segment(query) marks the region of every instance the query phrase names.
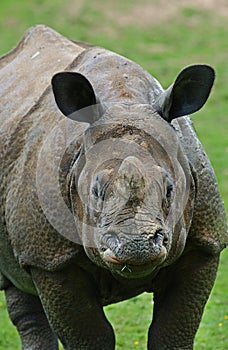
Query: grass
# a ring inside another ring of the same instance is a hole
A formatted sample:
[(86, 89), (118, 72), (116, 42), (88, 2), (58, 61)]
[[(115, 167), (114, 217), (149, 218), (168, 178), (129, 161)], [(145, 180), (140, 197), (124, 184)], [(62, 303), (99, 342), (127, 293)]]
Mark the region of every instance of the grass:
[[(168, 86), (182, 67), (192, 63), (205, 62), (215, 67), (217, 74), (216, 83), (211, 96), (205, 107), (193, 116), (194, 123), (199, 136), (210, 158), (215, 169), (227, 212), (228, 208), (228, 96), (227, 83), (228, 79), (227, 60), (227, 43), (228, 29), (226, 19), (216, 14), (216, 8), (210, 12), (195, 6), (181, 7), (176, 6), (175, 13), (171, 16), (167, 15), (165, 20), (160, 21), (156, 20), (156, 13), (151, 15), (151, 22), (142, 17), (141, 26), (135, 17), (129, 18), (133, 8), (139, 3), (135, 0), (129, 1), (111, 1), (99, 0), (92, 2), (88, 0), (68, 0), (64, 1), (58, 0), (20, 0), (1, 0), (0, 9), (1, 54), (5, 53), (15, 45), (27, 28), (35, 24), (42, 23), (47, 24), (68, 37), (89, 42), (103, 46), (126, 56), (136, 61), (160, 80), (164, 87)], [(228, 250), (223, 252), (216, 282), (205, 312), (196, 338), (195, 349), (200, 350), (227, 350), (228, 320), (227, 278), (228, 272)], [(150, 295), (144, 294), (125, 302), (110, 306), (106, 308), (106, 313), (114, 326), (117, 338), (117, 350), (146, 349), (146, 334), (152, 313), (152, 300)], [(20, 350), (20, 344), (16, 331), (9, 321), (6, 311), (3, 293), (0, 293), (0, 350)], [(144, 0), (140, 3), (148, 5), (149, 1)], [(138, 16), (143, 15), (139, 9)], [(151, 1), (152, 4), (160, 1)]]
[[(119, 350), (146, 350), (147, 332), (151, 320), (153, 304), (152, 295), (144, 293), (142, 295), (120, 303), (106, 307), (105, 310), (106, 315), (114, 327), (116, 338), (116, 349)], [(207, 304), (195, 342), (195, 350), (227, 350), (228, 314), (227, 291), (228, 250), (223, 252), (216, 282), (213, 289), (209, 300)], [(11, 323), (8, 316), (5, 304), (3, 292), (0, 292), (0, 350), (20, 350), (20, 341), (15, 328)]]

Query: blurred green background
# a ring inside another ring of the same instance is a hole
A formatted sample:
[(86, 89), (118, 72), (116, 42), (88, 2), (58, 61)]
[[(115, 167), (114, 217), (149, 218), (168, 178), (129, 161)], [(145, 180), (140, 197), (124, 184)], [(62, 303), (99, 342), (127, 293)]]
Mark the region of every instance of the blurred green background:
[[(132, 0), (98, 0), (94, 1), (84, 0), (0, 0), (0, 54), (4, 54), (16, 45), (23, 34), (30, 26), (42, 23), (50, 26), (62, 34), (72, 39), (85, 41), (108, 48), (137, 62), (152, 74), (166, 87), (171, 84), (175, 76), (184, 66), (195, 63), (206, 63), (211, 65), (215, 68), (217, 73), (216, 82), (210, 98), (204, 108), (192, 117), (198, 134), (208, 154), (215, 169), (223, 198), (228, 213), (228, 62), (228, 2), (223, 0), (173, 0), (168, 2), (164, 0), (144, 0), (140, 1)], [(197, 334), (195, 345), (195, 350), (227, 350), (228, 343), (228, 252), (224, 250), (222, 257), (217, 279)], [(106, 312), (114, 326), (117, 338), (116, 350), (146, 349), (146, 335), (152, 313), (152, 297), (146, 294), (128, 301), (107, 307)], [(0, 350), (20, 350), (20, 342), (14, 328), (10, 323), (7, 316), (3, 293), (0, 293)]]

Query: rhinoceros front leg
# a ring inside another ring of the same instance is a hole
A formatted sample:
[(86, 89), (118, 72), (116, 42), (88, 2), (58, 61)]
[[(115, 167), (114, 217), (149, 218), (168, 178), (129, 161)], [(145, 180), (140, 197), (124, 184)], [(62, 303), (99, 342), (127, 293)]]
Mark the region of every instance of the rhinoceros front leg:
[(167, 269), (165, 277), (166, 282), (159, 282), (161, 289), (154, 293), (154, 314), (152, 323), (149, 330), (148, 345), (148, 350), (192, 350), (195, 335), (201, 319), (204, 307), (214, 283), (219, 259), (219, 256), (207, 255), (197, 251), (191, 251), (180, 259), (175, 265)]
[(14, 325), (16, 326), (20, 336), (23, 350), (57, 350), (58, 346), (57, 339), (50, 327), (46, 317), (42, 306), (40, 301), (38, 297), (25, 293), (19, 290), (15, 287), (11, 285), (5, 290), (5, 294), (7, 303), (8, 311), (11, 319)]
[(111, 326), (104, 315), (103, 309), (99, 301), (99, 293), (92, 276), (87, 274), (87, 272), (76, 266), (64, 268), (66, 270), (55, 272), (48, 272), (33, 268), (31, 270), (34, 282), (38, 291), (50, 323), (61, 341), (66, 350), (113, 350), (115, 346), (114, 334)]

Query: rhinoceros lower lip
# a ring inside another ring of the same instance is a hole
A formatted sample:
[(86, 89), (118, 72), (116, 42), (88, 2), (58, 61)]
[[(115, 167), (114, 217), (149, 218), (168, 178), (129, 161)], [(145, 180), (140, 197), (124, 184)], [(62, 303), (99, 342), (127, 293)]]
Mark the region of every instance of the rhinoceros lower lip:
[[(122, 265), (126, 263), (126, 261), (121, 260), (116, 257), (113, 251), (109, 248), (107, 248), (104, 252), (102, 256), (103, 260), (109, 263), (117, 264)], [(151, 257), (150, 262), (154, 261), (155, 260), (159, 260), (165, 258), (167, 252), (165, 247), (163, 246), (158, 254), (157, 254), (153, 257)], [(140, 264), (141, 263), (137, 264), (135, 265), (144, 265), (144, 263)]]
[(118, 277), (131, 279), (144, 278), (156, 272), (158, 268), (166, 258), (167, 252), (165, 248), (162, 248), (159, 254), (155, 257), (149, 261), (136, 264), (129, 263), (129, 262), (118, 259), (111, 250), (110, 248), (107, 248), (105, 252), (102, 255), (103, 261), (107, 266), (108, 269), (118, 278)]

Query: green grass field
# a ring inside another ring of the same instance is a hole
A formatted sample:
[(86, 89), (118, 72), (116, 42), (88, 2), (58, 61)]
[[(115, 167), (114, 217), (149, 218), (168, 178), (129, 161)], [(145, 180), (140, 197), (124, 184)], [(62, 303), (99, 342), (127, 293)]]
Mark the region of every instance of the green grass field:
[[(219, 7), (220, 1), (215, 1), (216, 5), (209, 8), (201, 7), (202, 1), (193, 0), (189, 1), (187, 6), (179, 6), (180, 1), (174, 0), (170, 5), (163, 0), (143, 0), (139, 2), (135, 0), (120, 1), (102, 0), (93, 1), (85, 0), (68, 0), (64, 1), (56, 0), (19, 0), (0, 0), (0, 54), (5, 53), (15, 45), (27, 28), (35, 24), (42, 23), (47, 24), (61, 33), (73, 39), (82, 40), (105, 47), (128, 57), (140, 64), (157, 78), (165, 88), (171, 84), (175, 76), (184, 66), (194, 63), (207, 63), (215, 67), (217, 74), (215, 87), (209, 100), (204, 108), (193, 116), (195, 127), (215, 169), (227, 212), (228, 212), (228, 72), (227, 66), (228, 56), (227, 44), (228, 30), (227, 22), (228, 16), (228, 6), (223, 10)], [(196, 339), (195, 350), (227, 350), (228, 343), (228, 250), (223, 252), (215, 286), (206, 307), (205, 312)], [(106, 312), (110, 320), (114, 325), (117, 338), (117, 350), (146, 349), (146, 335), (152, 313), (152, 298), (148, 293), (128, 301), (107, 307)], [(0, 293), (0, 350), (20, 350), (20, 343), (16, 332), (8, 318), (3, 293)]]

